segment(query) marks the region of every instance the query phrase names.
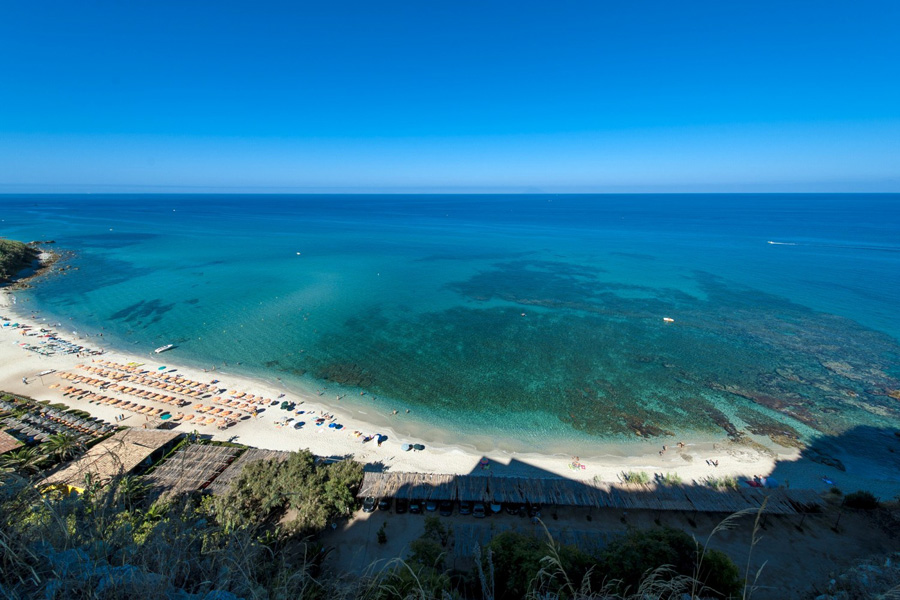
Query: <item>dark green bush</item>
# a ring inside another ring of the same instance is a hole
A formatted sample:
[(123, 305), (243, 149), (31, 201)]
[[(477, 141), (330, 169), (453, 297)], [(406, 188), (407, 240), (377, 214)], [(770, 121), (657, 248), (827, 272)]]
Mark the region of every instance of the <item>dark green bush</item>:
[[(535, 581), (538, 573), (544, 565), (544, 559), (554, 553), (546, 539), (507, 531), (495, 536), (487, 546), (491, 552), (496, 586), (496, 597), (500, 600), (518, 600), (525, 597)], [(560, 567), (565, 572), (566, 576), (578, 586), (594, 562), (589, 556), (577, 548), (566, 546), (558, 547)], [(559, 591), (562, 582), (550, 580), (542, 583), (544, 590), (552, 594)]]
[(288, 533), (309, 534), (324, 529), (330, 520), (336, 517), (349, 515), (355, 507), (355, 492), (362, 480), (362, 464), (349, 460), (323, 465), (316, 465), (314, 455), (307, 450), (292, 453), (286, 461), (256, 461), (245, 466), (241, 473), (233, 482), (226, 494), (216, 499), (215, 508), (217, 518), (228, 528), (240, 528), (248, 526), (272, 526), (278, 523)]
[[(598, 569), (608, 580), (620, 580), (619, 589), (623, 592), (628, 589), (634, 591), (649, 572), (664, 565), (670, 566), (676, 574), (692, 577), (696, 575), (699, 555), (703, 550), (688, 533), (667, 527), (644, 530), (634, 530), (610, 543), (600, 555)], [(739, 570), (729, 558), (719, 551), (707, 550), (704, 554), (698, 578), (699, 582), (707, 588), (702, 595), (724, 598), (738, 594), (742, 588)]]
[(868, 510), (876, 509), (879, 505), (878, 499), (869, 491), (860, 490), (846, 495), (844, 498), (843, 505), (849, 508)]

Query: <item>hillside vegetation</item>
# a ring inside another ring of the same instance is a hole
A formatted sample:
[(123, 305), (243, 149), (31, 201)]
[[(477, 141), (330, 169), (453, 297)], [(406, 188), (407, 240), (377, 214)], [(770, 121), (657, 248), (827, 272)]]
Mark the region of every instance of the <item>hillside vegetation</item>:
[(17, 273), (31, 265), (38, 255), (37, 250), (21, 242), (10, 240), (0, 239), (0, 283), (9, 283)]

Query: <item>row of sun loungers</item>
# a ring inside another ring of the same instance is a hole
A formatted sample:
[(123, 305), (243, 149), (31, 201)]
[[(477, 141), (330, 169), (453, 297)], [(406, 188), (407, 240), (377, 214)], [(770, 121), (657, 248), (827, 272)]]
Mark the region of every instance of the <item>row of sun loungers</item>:
[(184, 406), (190, 403), (189, 401), (172, 396), (123, 384), (119, 384), (101, 379), (64, 372), (60, 372), (59, 376), (64, 379), (77, 383), (99, 387), (107, 391), (111, 390), (128, 394), (144, 399), (169, 404), (175, 406)]
[(163, 390), (179, 393), (196, 398), (204, 394), (209, 394), (209, 390), (193, 389), (177, 383), (170, 383), (164, 380), (157, 379), (152, 375), (130, 375), (99, 367), (92, 367), (84, 365), (76, 365), (81, 368), (97, 375), (111, 379), (117, 382), (130, 382)]
[[(133, 365), (123, 365), (114, 361), (100, 360), (95, 363), (124, 373), (140, 376), (170, 385), (174, 385), (182, 388), (188, 391), (194, 391), (204, 393), (210, 392), (216, 389), (214, 384), (210, 383), (203, 383), (187, 378), (181, 376), (163, 372), (152, 372)], [(93, 368), (89, 366), (80, 366), (83, 368)]]
[[(190, 398), (208, 398), (213, 405), (196, 404), (190, 408), (198, 414), (180, 412), (171, 416), (173, 421), (205, 426), (215, 425), (222, 429), (232, 425), (240, 419), (256, 413), (258, 408), (271, 405), (272, 400), (261, 396), (233, 390), (225, 394), (226, 388), (220, 389), (213, 383), (204, 383), (168, 373), (147, 371), (138, 365), (117, 363), (110, 360), (96, 360), (91, 364), (80, 364), (75, 366), (97, 377), (64, 372), (58, 376), (75, 383), (100, 387), (104, 390), (112, 390), (136, 396), (143, 399), (166, 403), (180, 407), (189, 406), (189, 400), (176, 397), (162, 392), (180, 394)], [(133, 402), (109, 397), (70, 386), (64, 394), (83, 396), (92, 402), (108, 404), (121, 409), (156, 416), (166, 412)], [(160, 390), (160, 392), (139, 388), (128, 384), (135, 384)], [(211, 394), (217, 392), (222, 394), (209, 398)]]
[(108, 405), (119, 409), (142, 414), (153, 417), (159, 416), (167, 412), (161, 409), (143, 405), (127, 400), (110, 397), (72, 386), (63, 389), (63, 395), (81, 398), (93, 403)]
[[(122, 374), (128, 374), (140, 377), (135, 382), (155, 387), (165, 386), (169, 390), (185, 394), (196, 398), (201, 395), (215, 392), (219, 390), (214, 383), (204, 383), (180, 376), (162, 372), (152, 372), (133, 365), (125, 365), (109, 360), (98, 360), (94, 363), (110, 370), (118, 371)], [(261, 406), (269, 406), (273, 401), (265, 397), (235, 390), (231, 390), (228, 394), (221, 394), (239, 402)], [(78, 365), (79, 368), (83, 368), (96, 373), (99, 367), (87, 365)], [(174, 384), (175, 388), (168, 387)]]

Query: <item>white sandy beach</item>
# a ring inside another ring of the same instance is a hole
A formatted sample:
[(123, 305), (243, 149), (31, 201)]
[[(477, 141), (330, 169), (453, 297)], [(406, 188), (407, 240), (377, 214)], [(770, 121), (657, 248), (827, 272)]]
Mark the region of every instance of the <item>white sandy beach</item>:
[[(390, 428), (372, 425), (317, 396), (305, 397), (290, 394), (286, 399), (297, 403), (296, 409), (305, 411), (303, 415), (293, 415), (273, 405), (256, 417), (248, 417), (223, 431), (214, 426), (180, 423), (177, 428), (187, 432), (196, 430), (217, 440), (231, 440), (254, 447), (279, 450), (309, 449), (318, 456), (351, 456), (362, 462), (381, 463), (386, 470), (396, 471), (461, 474), (475, 472), (487, 474), (546, 476), (550, 474), (581, 480), (617, 481), (623, 471), (640, 470), (652, 473), (676, 473), (687, 483), (708, 477), (769, 475), (779, 460), (779, 473), (783, 484), (788, 472), (790, 487), (826, 490), (829, 486), (821, 481), (822, 476), (831, 477), (845, 489), (869, 489), (885, 495), (896, 493), (887, 482), (857, 472), (853, 477), (829, 467), (799, 459), (799, 451), (782, 449), (768, 453), (733, 443), (723, 437), (721, 442), (693, 442), (686, 438), (684, 448), (678, 448), (677, 441), (659, 440), (659, 447), (648, 444), (628, 446), (647, 450), (629, 456), (595, 455), (577, 457), (584, 468), (572, 468), (573, 456), (511, 453), (498, 450), (482, 452), (463, 446), (437, 445), (426, 439), (414, 439), (400, 435)], [(276, 399), (281, 392), (259, 381), (189, 368), (178, 364), (176, 352), (160, 355), (136, 356), (107, 351), (102, 357), (80, 357), (73, 355), (43, 356), (19, 346), (24, 341), (36, 342), (38, 338), (23, 336), (20, 328), (0, 327), (0, 389), (81, 409), (110, 422), (124, 412), (120, 409), (63, 396), (62, 391), (69, 383), (57, 376), (59, 372), (87, 373), (75, 366), (98, 360), (141, 364), (143, 369), (154, 373), (163, 363), (182, 377), (205, 383), (221, 378), (219, 386)], [(21, 324), (53, 329), (64, 338), (90, 348), (102, 349), (102, 338), (74, 339), (43, 321), (28, 318), (22, 308), (12, 303), (12, 292), (4, 290), (0, 295), (0, 315), (12, 317)], [(329, 412), (344, 427), (340, 430), (314, 425), (308, 411), (315, 411), (316, 416)], [(192, 405), (210, 403), (199, 398), (181, 409), (144, 399), (140, 403), (167, 410), (189, 413)], [(153, 424), (145, 416), (126, 412), (127, 417), (121, 424), (137, 427)], [(308, 421), (302, 429), (276, 426), (276, 422), (288, 416)], [(374, 440), (364, 444), (354, 431), (369, 435), (378, 433), (389, 436), (379, 447)], [(408, 443), (425, 445), (424, 451), (402, 451), (401, 446)], [(483, 470), (479, 463), (484, 457), (490, 461), (490, 467)], [(38, 377), (39, 373), (52, 369), (58, 373)], [(668, 450), (660, 454), (663, 442), (668, 444)], [(717, 468), (707, 461), (718, 461)]]

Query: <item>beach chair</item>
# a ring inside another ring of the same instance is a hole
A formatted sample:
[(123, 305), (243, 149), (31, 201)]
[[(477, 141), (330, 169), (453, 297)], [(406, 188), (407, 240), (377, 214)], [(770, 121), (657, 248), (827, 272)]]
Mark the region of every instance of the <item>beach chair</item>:
[(188, 422), (192, 421), (195, 417), (195, 415), (193, 414), (187, 414), (183, 419), (184, 422)]

